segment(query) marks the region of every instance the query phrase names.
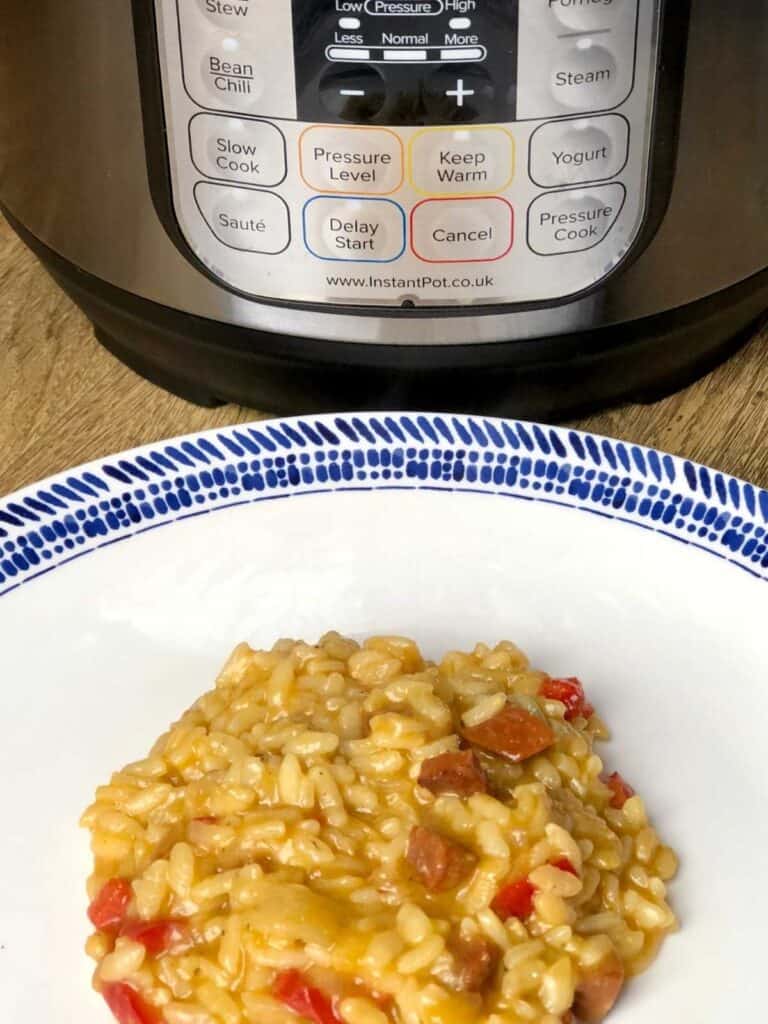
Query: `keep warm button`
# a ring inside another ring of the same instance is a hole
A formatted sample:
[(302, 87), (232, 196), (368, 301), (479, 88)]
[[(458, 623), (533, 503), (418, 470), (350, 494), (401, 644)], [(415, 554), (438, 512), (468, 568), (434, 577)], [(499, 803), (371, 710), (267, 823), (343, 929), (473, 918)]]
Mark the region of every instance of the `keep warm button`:
[(619, 182), (603, 186), (546, 194), (534, 201), (529, 209), (528, 220), (528, 243), (532, 251), (545, 256), (580, 252), (593, 248), (603, 241), (614, 226), (623, 207), (626, 197), (626, 189)]

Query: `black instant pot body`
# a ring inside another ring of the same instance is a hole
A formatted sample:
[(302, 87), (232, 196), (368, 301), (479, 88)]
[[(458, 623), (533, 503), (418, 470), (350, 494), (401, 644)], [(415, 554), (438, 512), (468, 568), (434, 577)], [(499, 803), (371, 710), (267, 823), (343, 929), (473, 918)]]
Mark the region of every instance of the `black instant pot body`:
[(163, 386), (205, 405), (230, 400), (281, 411), (362, 407), (454, 408), (550, 419), (619, 400), (655, 398), (697, 377), (739, 344), (768, 305), (768, 1), (736, 0), (726, 8), (714, 0), (241, 0), (72, 0), (67, 5), (0, 0), (5, 31), (0, 38), (0, 199), (11, 224), (90, 317), (101, 341), (125, 362)]

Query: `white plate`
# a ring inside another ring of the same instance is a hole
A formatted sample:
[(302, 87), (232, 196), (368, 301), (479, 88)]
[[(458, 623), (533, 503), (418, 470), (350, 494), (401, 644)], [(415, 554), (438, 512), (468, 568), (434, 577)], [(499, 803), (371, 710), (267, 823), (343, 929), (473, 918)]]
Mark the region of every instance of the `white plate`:
[(617, 1024), (708, 1024), (763, 1019), (762, 977), (768, 916), (766, 780), (768, 565), (768, 493), (670, 456), (566, 430), (453, 416), (383, 415), (292, 420), (228, 429), (141, 449), (61, 475), (0, 502), (0, 771), (3, 825), (0, 846), (0, 1014), (11, 1024), (106, 1024), (109, 1013), (89, 988), (90, 966), (82, 952), (88, 846), (76, 823), (95, 786), (123, 763), (140, 756), (178, 713), (209, 686), (219, 665), (237, 640), (267, 645), (279, 634), (315, 638), (330, 626), (359, 636), (374, 631), (410, 633), (431, 653), (485, 639), (513, 638), (547, 671), (580, 675), (616, 735), (607, 759), (637, 784), (663, 836), (681, 852), (683, 868), (671, 897), (684, 925), (610, 1018)]

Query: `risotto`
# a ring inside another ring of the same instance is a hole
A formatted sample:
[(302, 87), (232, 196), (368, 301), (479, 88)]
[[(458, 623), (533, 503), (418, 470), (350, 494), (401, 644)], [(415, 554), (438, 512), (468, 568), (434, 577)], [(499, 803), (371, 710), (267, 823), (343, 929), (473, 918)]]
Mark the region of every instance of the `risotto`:
[(612, 1009), (628, 978), (646, 968), (676, 921), (666, 899), (666, 884), (676, 872), (677, 859), (649, 823), (643, 802), (618, 772), (607, 773), (593, 746), (607, 734), (577, 678), (555, 679), (534, 668), (511, 642), (446, 654), (438, 664), (425, 660), (411, 639), (375, 636), (361, 645), (331, 633), (314, 646), (286, 640), (263, 652), (241, 644), (232, 654), (215, 684), (155, 745), (149, 756), (115, 774), (82, 817), (92, 834), (94, 868), (88, 884), (92, 927), (86, 950), (96, 962), (94, 983), (120, 1024), (524, 1024), (569, 1024), (599, 1021)]

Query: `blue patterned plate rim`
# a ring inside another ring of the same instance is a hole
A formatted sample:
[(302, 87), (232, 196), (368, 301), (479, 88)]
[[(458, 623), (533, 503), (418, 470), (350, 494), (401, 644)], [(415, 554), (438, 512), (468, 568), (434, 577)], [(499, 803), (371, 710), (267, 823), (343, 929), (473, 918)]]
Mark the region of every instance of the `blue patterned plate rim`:
[(396, 489), (478, 493), (554, 504), (631, 524), (705, 551), (763, 580), (768, 580), (768, 491), (702, 465), (646, 447), (575, 430), (520, 421), (456, 414), (394, 412), (304, 416), (260, 421), (201, 432), (133, 449), (56, 475), (0, 500), (0, 597), (88, 553), (179, 520), (239, 505), (309, 494)]

